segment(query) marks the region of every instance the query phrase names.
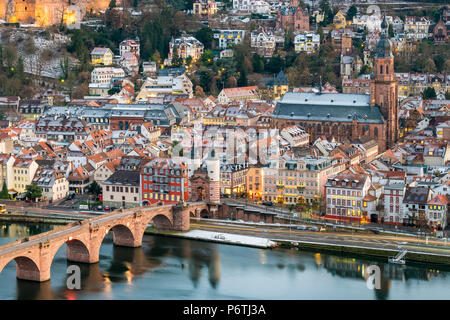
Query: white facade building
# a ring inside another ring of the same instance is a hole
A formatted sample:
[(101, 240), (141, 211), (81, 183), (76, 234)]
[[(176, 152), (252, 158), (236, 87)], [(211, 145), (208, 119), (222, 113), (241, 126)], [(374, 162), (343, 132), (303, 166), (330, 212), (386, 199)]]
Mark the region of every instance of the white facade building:
[(218, 30), (214, 30), (214, 38), (216, 41), (216, 46), (220, 49), (224, 49), (228, 48), (229, 45), (238, 44), (242, 42), (244, 38), (245, 34), (245, 30), (220, 30), (216, 29)]
[(317, 53), (320, 47), (320, 36), (321, 35), (310, 32), (303, 34), (296, 35), (294, 39), (295, 51), (298, 52), (305, 52), (309, 54), (312, 53)]
[(267, 2), (259, 0), (233, 0), (233, 9), (239, 11), (249, 13), (265, 14), (270, 12), (270, 6)]
[(91, 74), (91, 82), (94, 83), (101, 83), (108, 84), (110, 83), (112, 78), (124, 78), (125, 76), (125, 72), (122, 68), (108, 67), (98, 67), (93, 70)]

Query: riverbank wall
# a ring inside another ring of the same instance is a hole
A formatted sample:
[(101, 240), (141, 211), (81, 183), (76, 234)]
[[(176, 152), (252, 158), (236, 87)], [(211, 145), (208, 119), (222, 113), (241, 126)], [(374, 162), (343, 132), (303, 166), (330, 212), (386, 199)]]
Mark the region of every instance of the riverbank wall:
[[(146, 229), (145, 234), (151, 235), (175, 237), (179, 238), (211, 242), (260, 248), (272, 248), (276, 247), (285, 248), (296, 248), (300, 250), (316, 251), (345, 254), (352, 254), (364, 256), (383, 258), (387, 258), (395, 256), (398, 252), (398, 250), (347, 245), (343, 245), (305, 241), (301, 240), (295, 241), (283, 239), (269, 239), (265, 238), (249, 237), (229, 233), (219, 232), (210, 232), (210, 234), (189, 234), (190, 231), (182, 233), (177, 231), (157, 230), (152, 227)], [(63, 225), (83, 220), (83, 219), (75, 217), (45, 217), (15, 214), (13, 215), (0, 215), (0, 221), (11, 223), (29, 223), (46, 224)], [(413, 245), (403, 245), (408, 251), (405, 257), (406, 261), (413, 261), (427, 263), (450, 265), (450, 246), (448, 249), (448, 254), (435, 253), (431, 252), (419, 252), (424, 249)], [(425, 249), (433, 250), (433, 246), (425, 247)], [(261, 239), (257, 241), (254, 239)], [(268, 242), (260, 240), (263, 239)]]
[[(358, 246), (330, 244), (326, 243), (303, 241), (293, 241), (281, 239), (272, 239), (282, 248), (294, 248), (316, 251), (327, 252), (335, 254), (337, 253), (344, 254), (352, 254), (371, 257), (386, 258), (394, 257), (398, 252), (398, 250), (387, 249), (383, 248), (373, 248)], [(431, 252), (419, 252), (417, 246), (411, 245), (403, 245), (402, 247), (409, 250), (404, 258), (406, 261), (410, 261), (426, 263), (441, 264), (450, 265), (450, 246), (448, 249), (449, 253), (444, 255)]]

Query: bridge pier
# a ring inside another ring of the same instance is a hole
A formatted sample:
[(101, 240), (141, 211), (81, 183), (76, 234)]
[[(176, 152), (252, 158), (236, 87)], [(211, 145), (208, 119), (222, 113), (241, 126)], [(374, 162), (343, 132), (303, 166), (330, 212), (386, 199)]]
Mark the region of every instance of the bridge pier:
[(189, 231), (190, 229), (190, 215), (189, 208), (178, 204), (172, 207), (173, 220), (173, 223), (172, 230), (181, 231)]

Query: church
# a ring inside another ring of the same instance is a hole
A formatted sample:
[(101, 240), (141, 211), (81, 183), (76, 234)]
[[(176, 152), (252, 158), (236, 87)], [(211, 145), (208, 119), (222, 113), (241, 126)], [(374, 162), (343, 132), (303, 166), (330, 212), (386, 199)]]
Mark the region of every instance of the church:
[(273, 125), (280, 130), (286, 126), (294, 124), (302, 126), (311, 136), (311, 143), (321, 136), (329, 138), (334, 138), (338, 141), (349, 140), (355, 140), (365, 136), (375, 139), (378, 143), (380, 153), (392, 147), (398, 138), (398, 86), (394, 71), (394, 58), (392, 52), (392, 45), (386, 34), (387, 30), (387, 24), (385, 18), (381, 25), (383, 32), (377, 45), (374, 61), (373, 85), (371, 86), (370, 95), (358, 94), (330, 93), (286, 93), (276, 106), (272, 116)]

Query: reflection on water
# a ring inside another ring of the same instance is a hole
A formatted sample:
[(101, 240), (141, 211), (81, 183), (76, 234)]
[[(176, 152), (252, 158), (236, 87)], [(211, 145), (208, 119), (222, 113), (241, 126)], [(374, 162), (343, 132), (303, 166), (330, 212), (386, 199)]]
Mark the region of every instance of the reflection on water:
[[(56, 254), (51, 268), (51, 281), (40, 283), (19, 280), (15, 279), (15, 262), (9, 263), (0, 275), (0, 299), (209, 299), (447, 299), (450, 292), (450, 268), (413, 264), (403, 266), (388, 264), (383, 260), (360, 258), (294, 250), (266, 250), (163, 237), (145, 236), (142, 247), (138, 248), (117, 247), (113, 245), (111, 233), (105, 239), (100, 250), (100, 262), (96, 264), (73, 263), (66, 260), (66, 245), (62, 246)], [(52, 226), (14, 224), (0, 227), (0, 244), (8, 243), (18, 238), (50, 230)], [(67, 267), (74, 264), (79, 265), (81, 272), (81, 291), (66, 289)], [(367, 290), (366, 281), (369, 276), (367, 270), (369, 265), (379, 265), (381, 272), (381, 290)]]

